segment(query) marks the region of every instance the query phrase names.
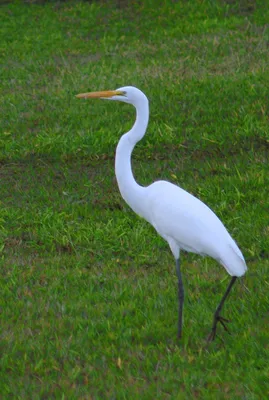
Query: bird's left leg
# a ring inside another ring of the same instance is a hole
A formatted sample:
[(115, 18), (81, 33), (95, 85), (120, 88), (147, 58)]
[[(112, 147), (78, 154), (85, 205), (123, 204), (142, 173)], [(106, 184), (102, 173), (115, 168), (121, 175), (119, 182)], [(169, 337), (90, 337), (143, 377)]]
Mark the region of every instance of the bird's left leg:
[(229, 332), (227, 326), (226, 328), (225, 321), (226, 323), (231, 322), (225, 318), (221, 317), (220, 314), (221, 311), (224, 303), (231, 289), (237, 278), (236, 276), (233, 276), (230, 282), (228, 287), (225, 292), (214, 314), (213, 323), (212, 329), (210, 334), (209, 335), (207, 340), (209, 341), (213, 341), (215, 339), (217, 327), (218, 322), (222, 323), (221, 324), (227, 332)]
[(178, 299), (179, 303), (178, 316), (178, 338), (180, 339), (182, 336), (182, 327), (183, 313), (184, 293), (184, 289), (181, 272), (180, 267), (180, 258), (176, 259), (176, 271), (178, 279)]

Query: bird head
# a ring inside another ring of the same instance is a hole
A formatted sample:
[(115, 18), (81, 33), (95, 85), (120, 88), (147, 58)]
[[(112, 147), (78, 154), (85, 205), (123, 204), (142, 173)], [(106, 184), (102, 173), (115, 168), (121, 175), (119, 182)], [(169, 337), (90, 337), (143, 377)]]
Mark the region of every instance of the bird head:
[(127, 87), (122, 87), (115, 90), (102, 91), (94, 92), (83, 93), (76, 95), (77, 98), (92, 99), (98, 98), (108, 100), (115, 100), (131, 104), (136, 105), (139, 100), (146, 97), (143, 92), (138, 89), (135, 87), (129, 86), (125, 86)]

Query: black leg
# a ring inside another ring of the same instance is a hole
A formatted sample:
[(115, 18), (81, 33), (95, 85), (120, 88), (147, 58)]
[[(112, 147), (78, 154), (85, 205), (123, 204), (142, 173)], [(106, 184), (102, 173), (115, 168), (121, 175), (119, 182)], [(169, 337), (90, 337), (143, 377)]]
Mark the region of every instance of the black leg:
[(212, 329), (210, 335), (209, 335), (207, 340), (209, 341), (213, 341), (215, 339), (217, 327), (218, 322), (222, 323), (221, 324), (227, 332), (229, 332), (227, 326), (226, 328), (225, 321), (226, 323), (230, 322), (230, 321), (220, 316), (220, 313), (222, 309), (224, 303), (231, 289), (237, 278), (237, 277), (233, 276), (231, 280), (228, 287), (225, 292), (214, 314), (213, 323)]
[(180, 339), (182, 336), (182, 321), (183, 313), (184, 293), (184, 288), (181, 274), (180, 267), (180, 260), (178, 259), (176, 259), (176, 271), (178, 279), (178, 299), (179, 303), (178, 316), (178, 338)]

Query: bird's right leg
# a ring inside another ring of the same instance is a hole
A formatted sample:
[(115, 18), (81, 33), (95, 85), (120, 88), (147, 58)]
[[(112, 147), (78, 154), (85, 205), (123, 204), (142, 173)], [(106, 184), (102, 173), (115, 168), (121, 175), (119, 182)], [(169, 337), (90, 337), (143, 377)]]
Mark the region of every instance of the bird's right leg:
[(219, 315), (221, 311), (224, 303), (229, 293), (237, 278), (236, 276), (233, 276), (220, 302), (214, 314), (212, 330), (208, 337), (207, 341), (210, 342), (214, 340), (216, 335), (217, 326), (218, 322), (222, 325), (227, 332), (229, 332), (229, 331), (225, 324), (226, 323), (231, 322), (225, 318)]
[(179, 304), (178, 313), (178, 338), (180, 339), (182, 336), (182, 331), (183, 313), (184, 293), (184, 289), (181, 272), (180, 267), (180, 258), (176, 259), (176, 270), (178, 281), (178, 300)]

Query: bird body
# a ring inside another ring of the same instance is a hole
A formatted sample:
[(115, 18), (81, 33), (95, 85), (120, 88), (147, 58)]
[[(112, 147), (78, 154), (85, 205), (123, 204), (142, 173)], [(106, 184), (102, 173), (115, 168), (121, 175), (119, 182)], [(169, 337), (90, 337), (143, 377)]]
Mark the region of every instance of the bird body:
[(181, 250), (210, 256), (223, 265), (232, 278), (231, 282), (224, 295), (215, 313), (210, 340), (215, 338), (217, 322), (221, 322), (227, 331), (223, 321), (227, 321), (219, 315), (224, 302), (236, 278), (244, 275), (247, 268), (243, 255), (223, 224), (210, 208), (200, 200), (178, 186), (166, 181), (157, 181), (146, 187), (140, 186), (134, 179), (131, 166), (131, 155), (135, 145), (145, 134), (149, 118), (149, 110), (148, 99), (139, 89), (132, 87), (124, 87), (113, 91), (84, 93), (76, 96), (82, 98), (101, 98), (111, 100), (117, 100), (132, 104), (136, 109), (136, 120), (132, 129), (121, 137), (116, 150), (115, 165), (115, 172), (120, 192), (123, 198), (133, 211), (145, 219), (153, 226), (163, 239), (167, 241), (176, 261), (179, 289), (179, 326), (178, 336), (181, 337), (182, 323), (182, 315), (184, 295), (183, 284), (181, 276), (179, 260)]
[[(220, 220), (208, 206), (195, 197), (179, 187), (171, 183), (164, 181), (158, 181), (146, 188), (146, 192), (147, 214), (143, 217), (153, 225), (156, 230), (168, 243), (175, 258), (178, 258), (180, 250), (211, 256), (223, 265), (229, 274), (233, 276), (242, 276), (245, 272), (246, 268), (243, 256), (238, 247)], [(234, 252), (236, 256), (236, 262), (234, 262)]]

